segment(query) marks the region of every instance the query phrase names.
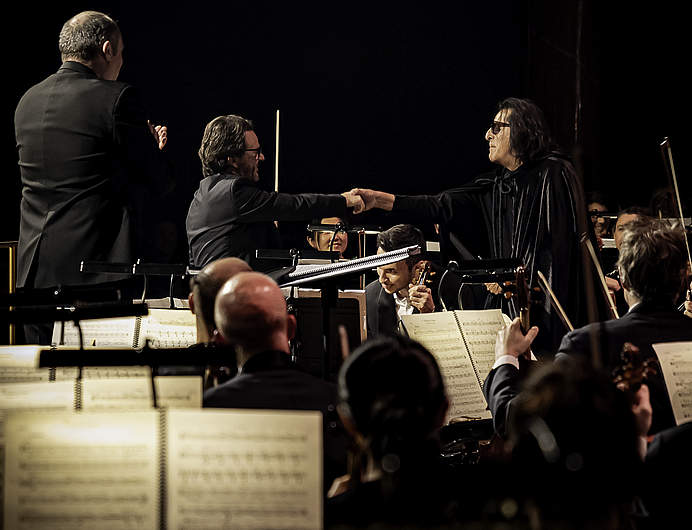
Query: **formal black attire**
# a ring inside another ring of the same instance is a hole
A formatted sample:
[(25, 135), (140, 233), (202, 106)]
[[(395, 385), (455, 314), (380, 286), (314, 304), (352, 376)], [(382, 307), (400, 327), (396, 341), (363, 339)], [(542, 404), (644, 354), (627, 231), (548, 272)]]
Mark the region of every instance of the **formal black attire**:
[[(166, 175), (164, 161), (149, 130), (144, 110), (136, 90), (126, 83), (99, 79), (91, 69), (78, 62), (66, 61), (57, 72), (28, 90), (20, 100), (15, 113), (15, 130), (22, 184), (21, 213), (17, 265), (17, 288), (24, 288), (90, 284), (118, 279), (109, 275), (80, 273), (80, 261), (87, 260), (134, 263), (136, 256), (135, 221), (141, 213), (134, 207), (146, 184), (163, 185)], [(45, 332), (26, 340), (47, 343)]]
[(20, 100), (15, 113), (15, 128), (22, 182), (21, 220), (18, 248), (17, 287), (46, 287), (61, 284), (84, 284), (100, 282), (108, 278), (102, 275), (80, 273), (79, 267), (81, 260), (97, 260), (132, 263), (134, 256), (132, 197), (135, 183), (160, 179), (164, 173), (163, 161), (148, 127), (143, 107), (135, 89), (126, 83), (99, 79), (91, 69), (81, 63), (66, 61), (57, 72), (28, 90)]
[(367, 337), (370, 339), (382, 335), (395, 334), (398, 330), (398, 326), (399, 318), (397, 314), (396, 305), (392, 294), (388, 294), (382, 287), (378, 279), (367, 285), (365, 290), (366, 298), (366, 319)]
[[(573, 322), (579, 322), (582, 311), (580, 291), (582, 281), (580, 251), (580, 227), (586, 227), (583, 194), (571, 163), (559, 154), (553, 153), (546, 157), (525, 163), (513, 172), (503, 168), (477, 178), (469, 184), (431, 196), (396, 196), (392, 213), (412, 222), (426, 220), (440, 223), (442, 251), (447, 258), (459, 259), (454, 249), (455, 238), (463, 243), (472, 254), (492, 259), (505, 258), (519, 258), (529, 270), (528, 279), (530, 287), (537, 286), (537, 270), (544, 274)], [(563, 325), (547, 301), (539, 307), (532, 307), (532, 324), (537, 324), (542, 330), (533, 347), (537, 354), (553, 355), (564, 332)], [(507, 301), (504, 297), (489, 294), (485, 308), (501, 307), (504, 312), (513, 318), (519, 314), (512, 300)]]
[(254, 355), (246, 361), (241, 370), (234, 378), (204, 392), (203, 407), (296, 410), (314, 410), (322, 412), (323, 421), (325, 468), (325, 491), (329, 488), (332, 481), (346, 471), (346, 451), (348, 438), (336, 411), (337, 391), (334, 384), (315, 377), (299, 370), (291, 361), (288, 353), (280, 351), (266, 351)]
[[(676, 310), (672, 303), (644, 301), (636, 305), (620, 318), (599, 323), (594, 323), (575, 330), (565, 335), (559, 348), (558, 357), (566, 355), (589, 356), (591, 351), (591, 333), (595, 333), (600, 349), (603, 367), (609, 371), (620, 365), (620, 355), (625, 342), (629, 342), (638, 347), (643, 359), (650, 358), (655, 356), (652, 344), (665, 342), (688, 341), (692, 340), (692, 320)], [(648, 377), (647, 383), (650, 390), (653, 413), (651, 433), (656, 433), (675, 424), (671, 405), (661, 372), (659, 367), (658, 374)]]
[(642, 496), (645, 506), (649, 513), (649, 520), (645, 528), (657, 529), (679, 527), (683, 521), (689, 519), (689, 490), (684, 485), (692, 473), (692, 456), (690, 452), (692, 445), (692, 421), (658, 432), (648, 447), (645, 462), (645, 474), (642, 478), (643, 490)]
[(278, 230), (273, 221), (307, 221), (316, 217), (338, 216), (343, 218), (348, 212), (345, 198), (337, 194), (324, 195), (312, 194), (289, 194), (263, 191), (251, 179), (225, 174), (215, 174), (202, 179), (189, 208), (186, 223), (191, 265), (200, 269), (215, 260), (225, 257), (238, 257), (255, 266), (255, 250), (283, 248)]

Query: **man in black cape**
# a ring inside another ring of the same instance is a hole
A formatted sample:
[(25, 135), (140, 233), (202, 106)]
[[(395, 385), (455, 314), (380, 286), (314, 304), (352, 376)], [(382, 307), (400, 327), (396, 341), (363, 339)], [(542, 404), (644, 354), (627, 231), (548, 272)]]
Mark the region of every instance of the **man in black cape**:
[[(579, 324), (585, 320), (584, 300), (580, 293), (583, 278), (580, 245), (581, 235), (587, 231), (583, 192), (571, 162), (553, 146), (544, 114), (533, 102), (523, 99), (509, 98), (500, 102), (492, 124), (484, 135), (489, 145), (489, 159), (501, 167), (475, 179), (469, 184), (434, 195), (402, 196), (361, 188), (352, 191), (362, 196), (367, 209), (380, 208), (406, 218), (408, 222), (433, 221), (440, 224), (443, 253), (452, 259), (459, 240), (475, 255), (488, 259), (519, 258), (527, 268), (527, 281), (530, 288), (537, 286), (537, 271), (544, 274), (571, 321)], [(533, 349), (540, 356), (554, 354), (566, 329), (546, 298), (531, 307), (531, 322), (543, 330)], [(519, 315), (515, 301), (504, 297), (498, 286), (489, 286), (485, 308), (499, 307), (512, 318)], [(481, 219), (486, 231), (478, 227)]]

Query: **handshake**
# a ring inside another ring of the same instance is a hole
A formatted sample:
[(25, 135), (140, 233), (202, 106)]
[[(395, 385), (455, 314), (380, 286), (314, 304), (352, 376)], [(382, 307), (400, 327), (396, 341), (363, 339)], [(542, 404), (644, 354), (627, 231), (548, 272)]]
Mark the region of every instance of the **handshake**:
[(388, 211), (392, 210), (395, 198), (393, 194), (362, 188), (355, 188), (347, 192), (341, 193), (345, 198), (347, 203), (347, 207), (352, 208), (355, 215), (375, 208), (379, 208)]

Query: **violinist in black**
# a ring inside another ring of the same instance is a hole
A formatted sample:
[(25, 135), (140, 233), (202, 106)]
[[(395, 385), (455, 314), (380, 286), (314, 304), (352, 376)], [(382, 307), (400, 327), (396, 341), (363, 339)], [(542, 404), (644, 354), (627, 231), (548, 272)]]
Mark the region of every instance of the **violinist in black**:
[[(519, 258), (527, 267), (527, 280), (530, 287), (537, 286), (537, 270), (544, 274), (573, 322), (582, 322), (580, 234), (587, 227), (583, 193), (571, 163), (564, 155), (552, 149), (548, 127), (542, 112), (535, 104), (527, 100), (509, 98), (499, 103), (496, 115), (485, 135), (489, 145), (489, 160), (501, 166), (495, 171), (478, 177), (469, 184), (434, 195), (401, 196), (365, 189), (352, 190), (362, 196), (368, 209), (376, 207), (391, 211), (414, 222), (431, 220), (440, 224), (443, 253), (449, 258), (453, 253), (451, 242), (457, 237), (470, 247), (474, 254), (489, 258)], [(531, 321), (542, 330), (533, 348), (536, 355), (553, 355), (565, 330), (563, 325), (546, 300), (538, 307), (532, 306)], [(499, 307), (512, 318), (519, 315), (513, 299), (507, 300), (500, 294), (488, 293), (485, 308)], [(480, 219), (485, 230), (478, 227)]]

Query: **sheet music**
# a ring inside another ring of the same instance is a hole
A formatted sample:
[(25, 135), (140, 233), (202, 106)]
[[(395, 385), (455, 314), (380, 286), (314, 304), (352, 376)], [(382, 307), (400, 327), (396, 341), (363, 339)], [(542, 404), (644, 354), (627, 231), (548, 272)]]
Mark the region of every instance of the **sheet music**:
[(478, 419), (485, 419), (491, 417), (476, 374), (453, 312), (437, 312), (402, 316), (402, 321), (410, 337), (425, 346), (436, 358), (445, 383), (446, 390), (450, 405), (447, 417), (447, 421), (453, 418)]
[(477, 371), (481, 385), (489, 373), (495, 361), (495, 345), (498, 331), (505, 326), (505, 322), (500, 308), (490, 310), (459, 310), (455, 311), (458, 320), (468, 347), (471, 351), (471, 357)]
[(0, 346), (0, 384), (11, 383), (49, 381), (49, 369), (38, 369), (38, 357), (39, 351), (44, 347), (37, 345), (14, 345), (12, 346)]
[[(132, 347), (134, 343), (137, 317), (120, 317), (118, 318), (84, 320), (80, 322), (85, 348)], [(64, 334), (62, 330), (62, 322), (54, 322), (52, 341), (53, 345), (79, 346), (79, 335), (77, 327), (71, 322), (64, 322)]]
[(143, 347), (147, 338), (149, 341), (149, 346), (153, 348), (185, 348), (197, 343), (196, 323), (195, 316), (190, 310), (162, 309), (150, 309), (149, 314), (141, 318), (138, 347)]
[(177, 410), (168, 412), (168, 529), (199, 528), (289, 529), (294, 528), (317, 529), (322, 527), (322, 419), (319, 412), (235, 410), (205, 410), (198, 412)]
[(122, 413), (11, 413), (7, 423), (7, 448), (5, 529), (127, 529), (134, 528), (157, 529), (159, 482), (158, 455), (158, 413), (146, 411)]
[(685, 423), (692, 420), (692, 342), (676, 342), (672, 343), (661, 343), (652, 345), (659, 360), (677, 424)]
[[(150, 299), (146, 299), (145, 302), (149, 309), (155, 308), (166, 309), (170, 309), (170, 300), (169, 296), (164, 298)], [(189, 309), (189, 304), (187, 299), (174, 298), (173, 299), (174, 304), (174, 308), (179, 309), (183, 308), (185, 309)], [(133, 300), (134, 304), (140, 301), (138, 300)]]
[[(120, 378), (118, 379), (106, 379), (84, 380), (82, 384), (82, 406), (84, 410), (121, 409), (139, 409), (152, 407), (153, 401), (150, 378), (134, 378), (128, 379)], [(202, 378), (198, 376), (163, 376), (154, 378), (157, 392), (157, 405), (161, 407), (182, 408), (201, 408), (202, 400)]]

